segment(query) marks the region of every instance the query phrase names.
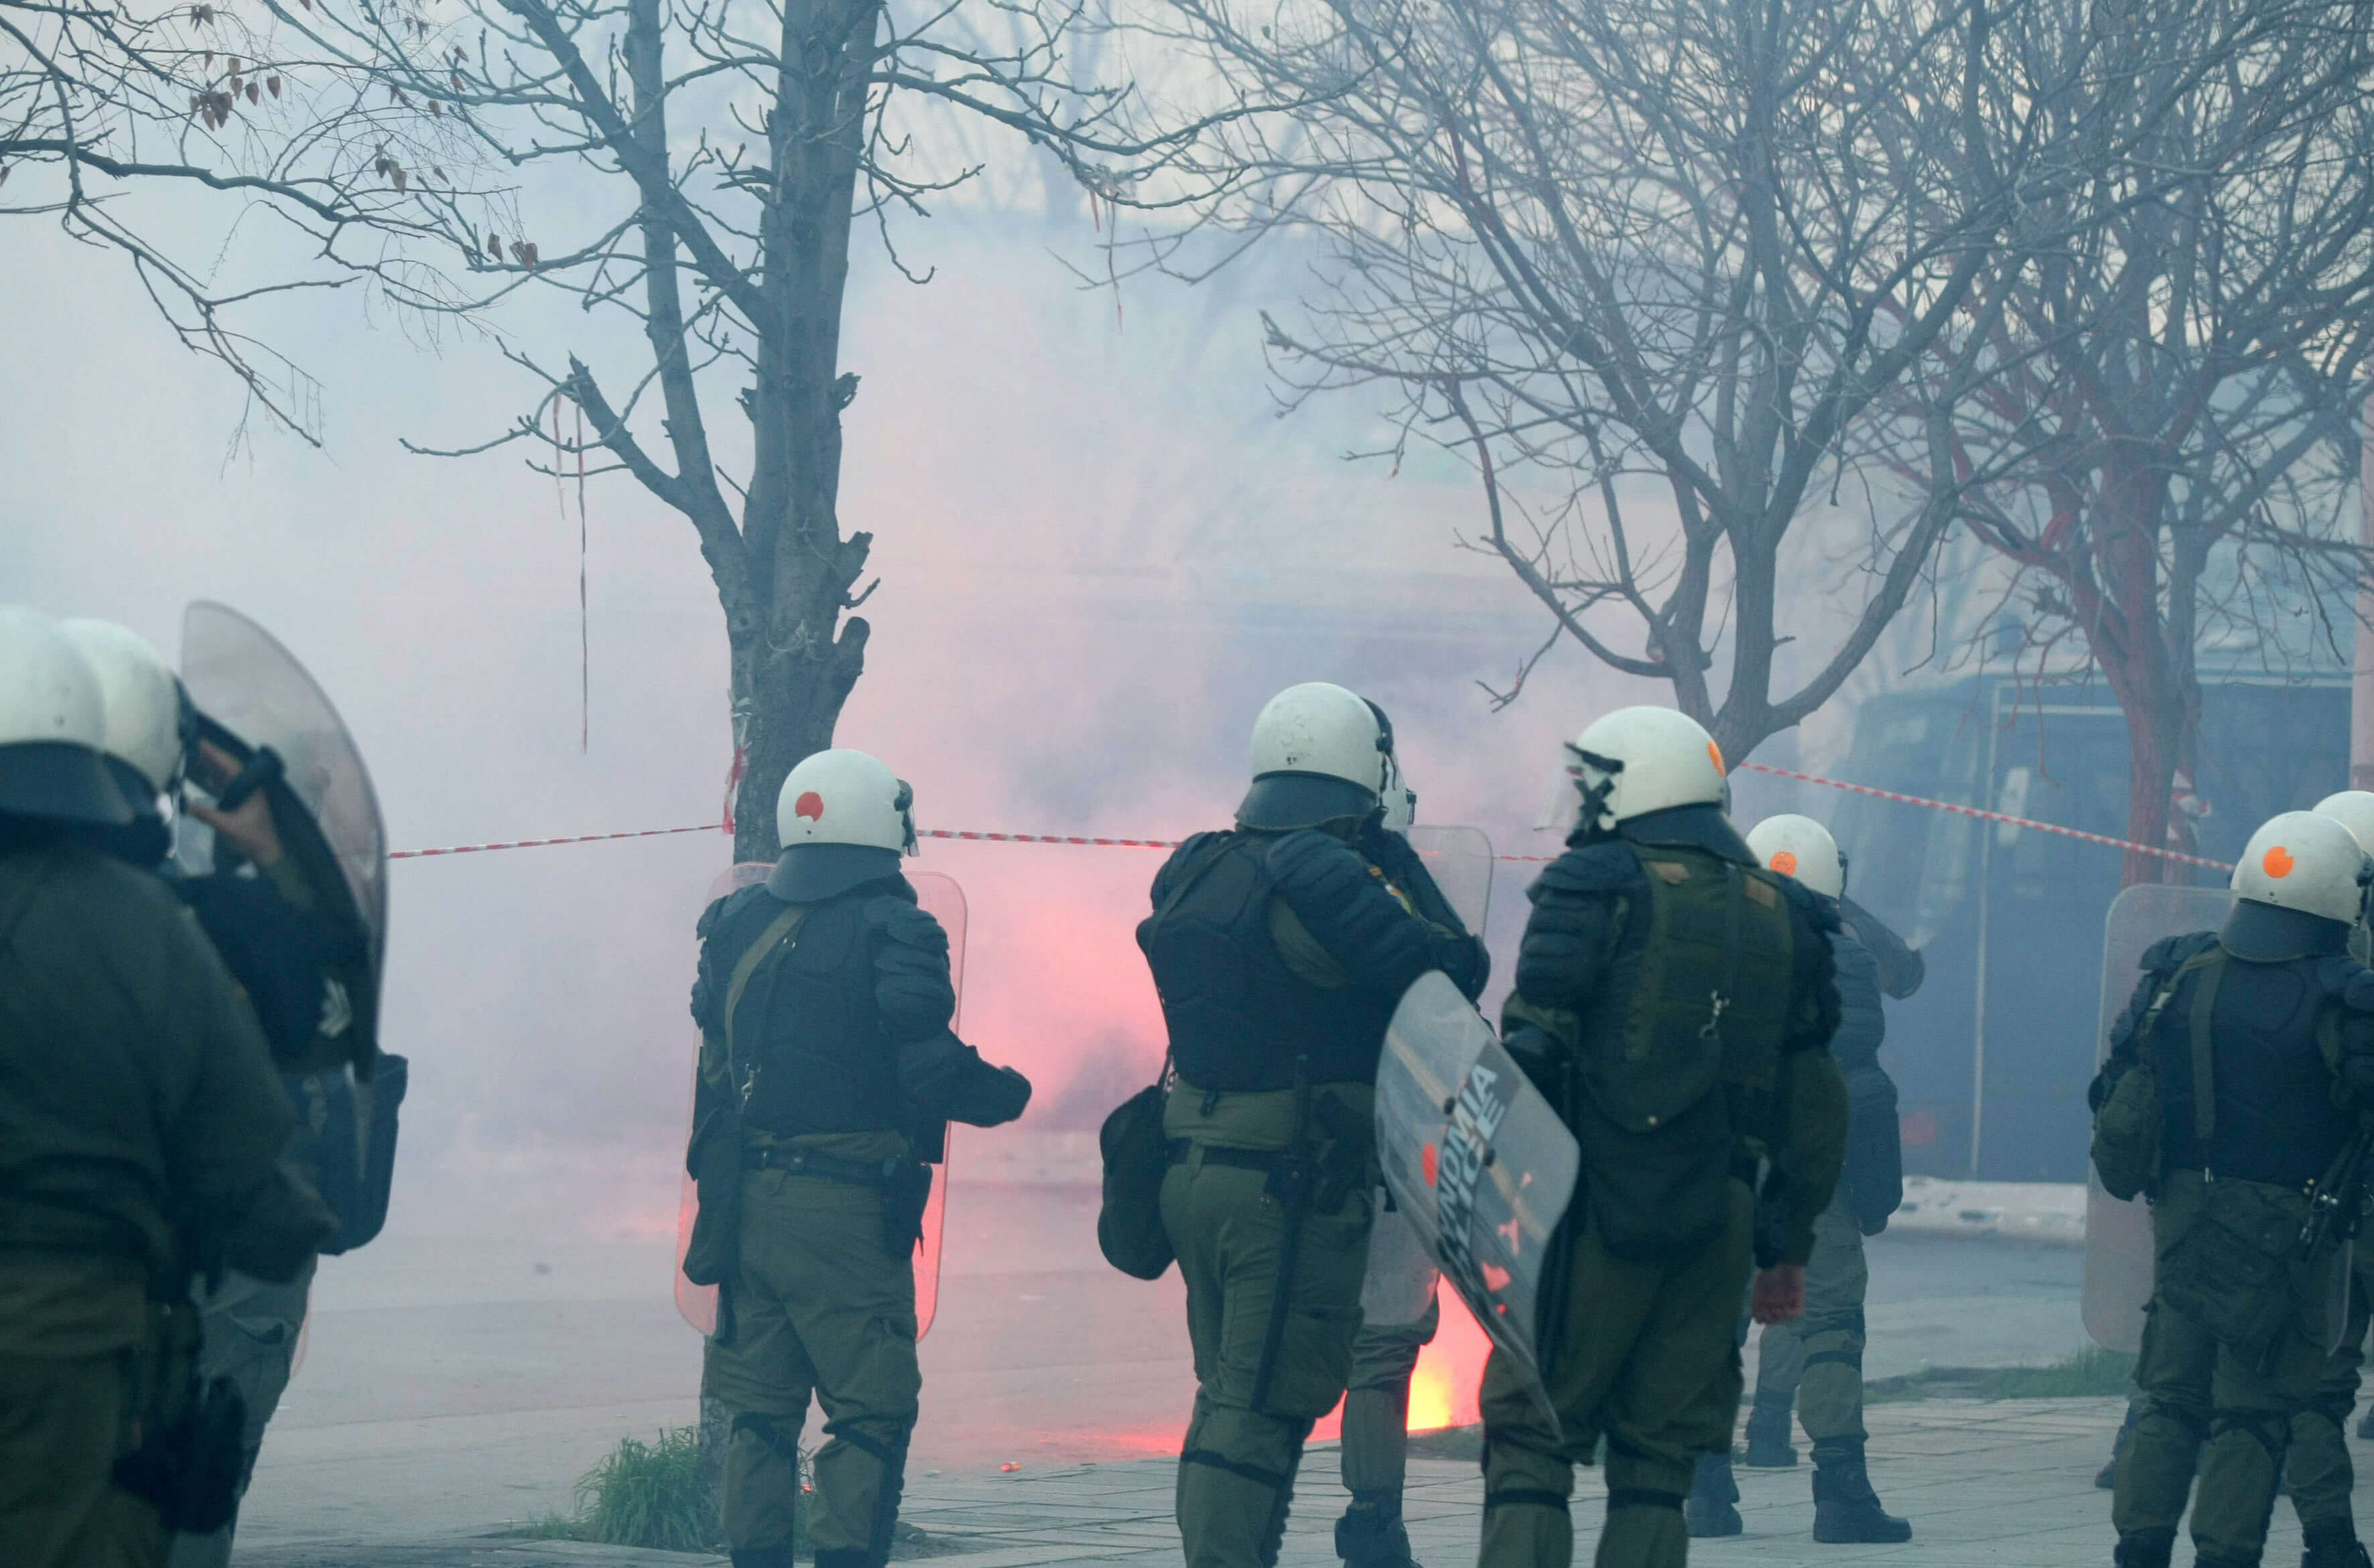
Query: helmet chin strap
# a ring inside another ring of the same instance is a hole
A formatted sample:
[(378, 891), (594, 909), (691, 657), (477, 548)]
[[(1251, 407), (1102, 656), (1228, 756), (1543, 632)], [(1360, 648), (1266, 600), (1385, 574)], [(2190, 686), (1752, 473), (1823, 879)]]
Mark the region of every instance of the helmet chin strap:
[(1624, 760), (1588, 751), (1569, 741), (1565, 746), (1579, 765), (1600, 772), (1604, 776), (1598, 784), (1589, 784), (1578, 776), (1576, 783), (1582, 798), (1581, 828), (1586, 834), (1596, 835), (1613, 830), (1614, 822), (1603, 824), (1601, 820), (1625, 765)]
[(905, 856), (915, 856), (919, 852), (919, 841), (916, 828), (911, 813), (913, 792), (911, 786), (906, 780), (897, 780), (898, 787), (893, 805), (900, 816), (904, 831), (904, 843), (901, 854)]

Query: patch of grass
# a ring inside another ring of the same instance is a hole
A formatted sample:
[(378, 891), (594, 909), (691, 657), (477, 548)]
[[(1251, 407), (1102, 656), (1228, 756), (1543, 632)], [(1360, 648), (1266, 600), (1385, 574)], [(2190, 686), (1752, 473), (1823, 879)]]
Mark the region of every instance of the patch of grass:
[[(725, 1549), (716, 1499), (701, 1466), (698, 1426), (661, 1430), (653, 1443), (629, 1436), (576, 1482), (578, 1511), (573, 1516), (553, 1512), (510, 1533), (523, 1539), (574, 1540), (667, 1550), (723, 1552)], [(901, 1520), (894, 1527), (891, 1559), (903, 1562), (970, 1550), (961, 1538), (934, 1537)], [(802, 1559), (813, 1554), (807, 1529), (811, 1499), (805, 1493), (810, 1455), (804, 1449), (799, 1456), (803, 1494), (795, 1518), (793, 1550)]]
[(698, 1426), (664, 1429), (652, 1444), (629, 1435), (577, 1481), (580, 1511), (576, 1524), (583, 1539), (608, 1544), (675, 1551), (696, 1551), (716, 1547), (723, 1534), (715, 1498), (702, 1467)]
[(2048, 1365), (1992, 1368), (1934, 1368), (1865, 1383), (1867, 1403), (1890, 1403), (1949, 1397), (1989, 1400), (2119, 1396), (2129, 1392), (2137, 1359), (2133, 1354), (2088, 1347), (2069, 1357)]
[(582, 1539), (581, 1522), (570, 1516), (553, 1511), (539, 1520), (534, 1521), (504, 1533), (522, 1539), (572, 1540)]

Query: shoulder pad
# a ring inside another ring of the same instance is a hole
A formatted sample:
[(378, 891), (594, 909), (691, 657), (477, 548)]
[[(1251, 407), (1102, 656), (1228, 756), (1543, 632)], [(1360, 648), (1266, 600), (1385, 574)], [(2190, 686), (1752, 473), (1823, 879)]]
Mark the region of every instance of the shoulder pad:
[(762, 882), (741, 888), (711, 902), (699, 918), (696, 930), (697, 937), (705, 940), (735, 915), (746, 909), (755, 899), (767, 894)]
[(2317, 961), (2316, 976), (2321, 987), (2327, 995), (2338, 996), (2350, 1011), (2374, 1014), (2374, 969), (2369, 969), (2346, 955), (2334, 955)]
[(936, 919), (915, 903), (895, 896), (882, 895), (869, 900), (863, 910), (867, 925), (893, 941), (925, 952), (946, 955), (949, 950), (948, 936)]
[(1835, 938), (1841, 936), (1862, 948), (1860, 940), (1844, 932), (1836, 902), (1816, 894), (1792, 877), (1770, 877), (1766, 879), (1777, 882), (1789, 902), (1792, 911), (1816, 933)]
[(1314, 830), (1304, 829), (1287, 832), (1261, 849), (1264, 865), (1275, 883), (1306, 887), (1348, 875), (1357, 878), (1367, 876), (1369, 864), (1349, 845), (1339, 839)]
[(2189, 959), (2215, 945), (2218, 939), (2215, 932), (2194, 932), (2163, 938), (2146, 949), (2138, 964), (2139, 969), (2164, 977)]
[(1558, 892), (1596, 893), (1613, 892), (1646, 879), (1635, 854), (1621, 842), (1610, 840), (1569, 849), (1543, 871), (1536, 885)]

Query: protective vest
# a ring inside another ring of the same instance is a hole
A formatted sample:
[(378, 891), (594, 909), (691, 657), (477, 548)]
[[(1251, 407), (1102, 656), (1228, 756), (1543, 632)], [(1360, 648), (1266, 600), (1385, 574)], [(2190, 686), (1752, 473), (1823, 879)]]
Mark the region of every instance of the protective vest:
[[(775, 951), (758, 962), (743, 992), (734, 1022), (735, 1059), (729, 1064), (734, 1090), (742, 1097), (744, 1130), (776, 1136), (900, 1129), (906, 1121), (896, 1074), (896, 1055), (883, 1036), (876, 991), (874, 929), (865, 917), (866, 902), (879, 889), (859, 889), (812, 906)], [(787, 906), (755, 889), (709, 938), (703, 962), (722, 1005), (726, 977)]]
[(1583, 1075), (1601, 1111), (1628, 1132), (1648, 1133), (1672, 1123), (1722, 1087), (1733, 1113), (1728, 1131), (1757, 1138), (1767, 1135), (1772, 1092), (1789, 1022), (1794, 934), (1783, 889), (1774, 875), (1696, 848), (1624, 841), (1640, 864), (1649, 892), (1646, 938), (1617, 1028), (1583, 1030)]
[(1881, 999), (1879, 966), (1871, 950), (1851, 931), (1842, 929), (1830, 935), (1840, 1003), (1839, 1023), (1830, 1041), (1830, 1050), (1851, 1084), (1857, 1074), (1880, 1071), (1877, 1054), (1885, 1040), (1886, 1026)]
[(1830, 1040), (1830, 1051), (1839, 1063), (1848, 1089), (1850, 1115), (1842, 1187), (1849, 1209), (1866, 1233), (1875, 1233), (1901, 1204), (1903, 1172), (1898, 1091), (1877, 1059), (1886, 1034), (1879, 960), (1851, 929), (1843, 928), (1829, 934), (1840, 1008), (1839, 1022)]
[(1200, 1089), (1228, 1092), (1291, 1089), (1297, 1057), (1307, 1057), (1310, 1082), (1373, 1082), (1385, 1028), (1398, 997), (1362, 989), (1349, 983), (1322, 984), (1289, 967), (1279, 947), (1277, 926), (1291, 918), (1268, 867), (1268, 838), (1236, 832), (1216, 834), (1193, 860), (1181, 866), (1165, 904), (1140, 928), (1139, 938), (1158, 991), (1179, 1075)]
[(2336, 1094), (2340, 993), (2328, 980), (2344, 980), (2356, 967), (2330, 958), (2300, 958), (2279, 962), (2251, 962), (2213, 947), (2187, 961), (2157, 1008), (2145, 1048), (2157, 1082), (2161, 1115), (2159, 1151), (2162, 1170), (2205, 1170), (2216, 1175), (2286, 1186), (2303, 1185), (2321, 1175), (2354, 1129), (2354, 1114)]

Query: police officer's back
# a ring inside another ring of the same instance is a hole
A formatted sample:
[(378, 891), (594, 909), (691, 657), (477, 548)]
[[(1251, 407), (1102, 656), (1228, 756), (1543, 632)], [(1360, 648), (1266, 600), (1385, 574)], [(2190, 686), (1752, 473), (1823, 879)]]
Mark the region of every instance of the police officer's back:
[(1152, 914), (1137, 931), (1162, 1003), (1176, 1077), (1163, 1114), (1173, 1161), (1161, 1188), (1161, 1217), (1185, 1280), (1198, 1392), (1181, 1456), (1176, 1504), (1188, 1568), (1248, 1568), (1275, 1562), (1304, 1443), (1313, 1421), (1344, 1397), (1357, 1327), (1375, 1185), (1374, 1083), (1385, 1027), (1403, 992), (1422, 973), (1440, 968), (1474, 995), (1487, 967), (1481, 945), (1462, 929), (1403, 838), (1380, 830), (1382, 793), (1398, 785), (1391, 730), (1379, 709), (1343, 687), (1309, 682), (1274, 697), (1253, 726), (1253, 780), (1232, 830), (1191, 837), (1155, 878)]
[[(1846, 860), (1828, 829), (1809, 817), (1783, 813), (1757, 822), (1746, 842), (1769, 868), (1792, 878), (1840, 917), (1829, 937), (1839, 999), (1839, 1021), (1828, 1043), (1847, 1087), (1851, 1108), (1847, 1159), (1834, 1198), (1815, 1223), (1815, 1247), (1806, 1269), (1806, 1310), (1794, 1322), (1769, 1326), (1760, 1340), (1755, 1405), (1746, 1427), (1746, 1462), (1753, 1467), (1796, 1464), (1788, 1438), (1792, 1408), (1802, 1391), (1803, 1422), (1814, 1449), (1815, 1539), (1829, 1543), (1905, 1541), (1912, 1533), (1909, 1523), (1886, 1513), (1868, 1477), (1862, 1377), (1868, 1273), (1863, 1238), (1882, 1230), (1902, 1198), (1902, 1172), (1895, 1087), (1878, 1060), (1886, 1032), (1881, 996), (1905, 994), (1919, 984), (1922, 962), (1879, 921), (1846, 900)], [(1736, 1534), (1741, 1528), (1727, 1454), (1703, 1461), (1690, 1510), (1691, 1535)], [(1710, 1480), (1727, 1495), (1710, 1499)]]
[(265, 1277), (288, 1278), (330, 1228), (317, 1198), (276, 1165), (292, 1118), (252, 1014), (187, 912), (158, 881), (90, 846), (89, 832), (128, 823), (132, 813), (100, 763), (103, 718), (97, 682), (56, 626), (26, 611), (0, 610), (0, 1401), (12, 1414), (0, 1462), (0, 1533), (14, 1561), (40, 1565), (161, 1562), (178, 1509), (196, 1501), (160, 1481), (188, 1402), (195, 1331), (187, 1294), (191, 1273), (229, 1264)]
[(2095, 1086), (2097, 1164), (2110, 1191), (2125, 1197), (2139, 1186), (2153, 1197), (2156, 1287), (2136, 1376), (2144, 1405), (2117, 1471), (2117, 1560), (2127, 1568), (2165, 1568), (2199, 1461), (2192, 1535), (2204, 1568), (2235, 1568), (2258, 1562), (2294, 1417), (2311, 1397), (2326, 1365), (2325, 1278), (2337, 1264), (2337, 1244), (2303, 1254), (2315, 1193), (2333, 1180), (2374, 1097), (2374, 975), (2345, 954), (2360, 903), (2364, 857), (2348, 831), (2328, 817), (2292, 811), (2254, 832), (2232, 878), (2238, 902), (2222, 931), (2166, 939), (2145, 953), (2144, 978), (2113, 1031), (2110, 1056)]
[[(174, 672), (146, 640), (129, 629), (102, 619), (73, 619), (61, 626), (99, 679), (105, 713), (104, 762), (135, 811), (131, 823), (104, 831), (99, 842), (128, 865), (154, 872), (187, 905), (253, 1011), (299, 1116), (283, 1157), (332, 1204), (341, 1221), (334, 1249), (362, 1244), (385, 1210), (386, 1161), (358, 1160), (349, 1064), (370, 1076), (378, 1057), (365, 998), (377, 993), (364, 927), (333, 912), (353, 904), (322, 894), (283, 843), (272, 798), (303, 808), (284, 788), (258, 787), (230, 809), (188, 798), (182, 788), (192, 771), (219, 796), (241, 768), (217, 743), (199, 737), (200, 718)], [(269, 1281), (233, 1268), (201, 1284), (199, 1377), (226, 1380), (239, 1393), (244, 1415), (238, 1491), (243, 1495), (301, 1340), (313, 1271), (311, 1259), (289, 1279)], [(215, 867), (194, 878), (171, 859), (167, 802), (206, 822), (216, 834)], [(236, 1518), (211, 1531), (177, 1534), (171, 1568), (220, 1568), (229, 1560)], [(372, 1149), (392, 1154), (393, 1112), (403, 1090), (403, 1059), (388, 1058), (373, 1081), (387, 1136)], [(370, 1193), (369, 1219), (357, 1212), (358, 1190)], [(325, 855), (315, 875), (339, 876)]]
[(1758, 1317), (1774, 1322), (1800, 1310), (1814, 1220), (1832, 1196), (1845, 1138), (1844, 1088), (1825, 1044), (1838, 1019), (1827, 912), (1798, 886), (1762, 868), (1724, 815), (1722, 760), (1706, 731), (1672, 709), (1635, 707), (1603, 717), (1569, 748), (1579, 821), (1566, 854), (1541, 875), (1503, 1026), (1510, 1048), (1560, 1108), (1581, 1146), (1582, 1173), (1561, 1234), (1564, 1264), (1545, 1285), (1546, 1390), (1560, 1417), (1557, 1432), (1540, 1418), (1516, 1363), (1496, 1352), (1484, 1382), (1487, 1458), (1483, 1561), (1489, 1568), (1568, 1562), (1572, 1469), (1607, 1438), (1608, 1514), (1598, 1553), (1602, 1564), (1679, 1563), (1687, 1550), (1682, 1510), (1698, 1456), (1728, 1449), (1741, 1387), (1734, 1337), (1753, 1256)]
[(725, 1535), (738, 1568), (789, 1568), (801, 1491), (797, 1442), (810, 1397), (821, 1403), (829, 1437), (813, 1458), (816, 1509), (809, 1527), (818, 1568), (881, 1568), (888, 1555), (919, 1397), (914, 1252), (946, 1120), (990, 1126), (1021, 1114), (1030, 1091), (1020, 1073), (990, 1066), (954, 1034), (948, 937), (899, 870), (914, 843), (910, 789), (874, 757), (835, 749), (806, 758), (785, 779), (777, 815), (783, 853), (767, 881), (720, 900), (701, 918), (702, 953), (691, 1007), (705, 1039), (689, 1162), (702, 1208), (685, 1264), (689, 1279), (721, 1286), (719, 1326), (705, 1357), (703, 1394), (723, 1403), (728, 1419), (723, 1506)]

